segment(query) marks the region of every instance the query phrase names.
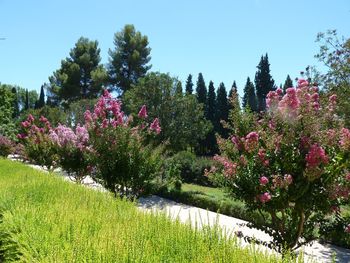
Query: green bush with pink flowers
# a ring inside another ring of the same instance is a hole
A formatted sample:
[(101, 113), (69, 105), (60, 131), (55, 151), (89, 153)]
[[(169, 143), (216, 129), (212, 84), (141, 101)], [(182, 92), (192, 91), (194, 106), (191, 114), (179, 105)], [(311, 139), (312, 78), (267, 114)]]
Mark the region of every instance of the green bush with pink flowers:
[[(236, 121), (233, 125), (233, 134), (228, 140), (219, 139), (221, 154), (213, 157), (218, 163), (207, 173), (214, 182), (224, 187), (236, 198), (244, 201), (250, 210), (257, 210), (271, 215), (271, 222), (263, 225), (251, 224), (273, 236), (273, 240), (269, 245), (282, 253), (289, 249), (293, 250), (317, 238), (317, 226), (324, 223), (341, 205), (348, 202), (350, 193), (350, 131), (344, 127), (342, 122), (335, 113), (337, 105), (335, 95), (325, 98), (321, 98), (317, 87), (311, 85), (305, 80), (300, 79), (296, 88), (288, 88), (285, 95), (280, 88), (267, 94), (268, 112), (260, 116), (254, 125)], [(350, 226), (343, 225), (343, 232), (350, 232)], [(247, 126), (255, 129), (247, 131)], [(237, 120), (237, 115), (231, 118)]]

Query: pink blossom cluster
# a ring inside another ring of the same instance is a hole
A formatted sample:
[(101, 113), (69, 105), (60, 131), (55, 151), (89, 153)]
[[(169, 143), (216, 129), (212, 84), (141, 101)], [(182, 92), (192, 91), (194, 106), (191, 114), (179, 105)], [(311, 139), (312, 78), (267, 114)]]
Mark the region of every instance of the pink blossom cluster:
[(152, 131), (153, 131), (157, 134), (159, 134), (161, 132), (161, 128), (160, 127), (158, 118), (155, 118), (153, 122), (151, 124), (149, 129)]
[(283, 93), (282, 89), (279, 88), (275, 91), (270, 91), (267, 95), (266, 102), (267, 108), (271, 109), (269, 110), (273, 110), (277, 109), (280, 100), (281, 100)]
[(241, 150), (243, 149), (243, 144), (241, 138), (240, 138), (237, 136), (232, 136), (231, 138), (231, 142), (235, 145), (236, 149)]
[(330, 199), (333, 200), (339, 198), (343, 198), (348, 199), (350, 196), (350, 188), (346, 186), (337, 184), (339, 185), (334, 185), (330, 192)]
[(21, 139), (25, 139), (29, 136), (34, 136), (36, 141), (39, 142), (41, 139), (36, 135), (42, 134), (50, 130), (51, 129), (51, 125), (50, 123), (45, 117), (41, 116), (39, 119), (39, 120), (43, 125), (43, 127), (38, 127), (38, 126), (34, 124), (35, 118), (30, 114), (29, 114), (26, 120), (22, 122), (21, 121), (21, 126), (26, 129), (26, 133), (22, 133), (17, 135), (17, 138)]
[(266, 150), (264, 149), (259, 149), (258, 154), (258, 156), (261, 162), (264, 166), (269, 166), (269, 159), (267, 159), (266, 152)]
[(300, 107), (300, 102), (298, 97), (297, 94), (296, 89), (292, 88), (288, 88), (286, 91), (286, 93), (280, 101), (279, 100), (278, 107), (279, 111), (283, 114), (282, 115), (287, 117), (288, 118), (294, 118), (297, 116), (299, 105)]
[(270, 193), (268, 192), (266, 192), (264, 193), (260, 195), (259, 195), (258, 199), (259, 197), (260, 202), (264, 204), (265, 203), (270, 201), (271, 199), (272, 198)]
[(328, 161), (328, 156), (327, 156), (325, 151), (322, 147), (317, 144), (313, 144), (310, 148), (309, 152), (308, 153), (305, 158), (307, 168), (311, 168), (310, 169), (318, 167), (321, 164), (327, 164), (329, 160)]
[(346, 128), (342, 128), (341, 132), (340, 133), (340, 140), (339, 142), (342, 149), (346, 150), (350, 149), (350, 130)]
[(343, 230), (347, 233), (350, 233), (350, 224), (348, 224), (345, 228), (345, 230)]
[(262, 178), (261, 176), (259, 180), (260, 184), (260, 185), (264, 186), (269, 183), (269, 179), (265, 176), (262, 176)]
[(250, 132), (244, 139), (244, 145), (245, 149), (247, 152), (251, 152), (255, 150), (258, 146), (259, 138), (259, 134), (257, 132), (253, 131), (254, 132)]
[(228, 178), (232, 178), (236, 173), (237, 169), (237, 164), (232, 162), (226, 157), (221, 156), (217, 155), (216, 154), (213, 158), (214, 160), (218, 162), (222, 165), (223, 165), (224, 170), (223, 171), (224, 176)]
[(54, 129), (50, 129), (49, 136), (51, 140), (59, 146), (62, 147), (69, 146), (73, 146), (83, 150), (88, 144), (89, 137), (87, 129), (83, 126), (78, 125), (75, 132), (70, 128), (60, 124)]
[(138, 117), (142, 119), (146, 119), (148, 116), (147, 112), (146, 105), (143, 105), (140, 110), (138, 114)]

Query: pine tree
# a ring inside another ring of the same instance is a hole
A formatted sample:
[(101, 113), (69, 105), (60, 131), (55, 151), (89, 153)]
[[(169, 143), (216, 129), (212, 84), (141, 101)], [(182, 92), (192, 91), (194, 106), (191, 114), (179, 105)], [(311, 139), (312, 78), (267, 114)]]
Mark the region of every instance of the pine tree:
[(244, 92), (242, 104), (243, 108), (248, 108), (253, 111), (256, 111), (258, 107), (257, 106), (257, 100), (254, 85), (251, 81), (249, 77), (248, 76), (246, 84), (244, 88)]
[(145, 76), (147, 72), (152, 66), (148, 64), (151, 59), (150, 55), (151, 49), (148, 45), (149, 44), (147, 36), (143, 36), (140, 32), (135, 29), (134, 25), (129, 24), (124, 26), (123, 30), (121, 32), (117, 32), (114, 37), (115, 50), (109, 50), (109, 57), (108, 71), (111, 83), (117, 88), (124, 92), (128, 90), (137, 83), (138, 79)]
[(207, 111), (206, 118), (210, 121), (211, 121), (214, 126), (215, 121), (216, 109), (216, 97), (214, 84), (211, 80), (209, 83), (208, 90), (208, 96), (206, 106), (207, 104)]
[(47, 95), (51, 103), (59, 104), (61, 102), (68, 104), (73, 101), (81, 99), (95, 98), (99, 96), (102, 90), (102, 86), (106, 83), (107, 77), (107, 73), (103, 65), (100, 63), (101, 59), (97, 41), (91, 41), (87, 38), (81, 37), (76, 43), (74, 47), (70, 52), (68, 57), (61, 61), (61, 68), (55, 71), (49, 79), (50, 83), (47, 89), (48, 90)]
[[(196, 91), (197, 94), (196, 95), (198, 102), (203, 104), (206, 107), (204, 108), (207, 109), (206, 105), (207, 99), (207, 90), (204, 79), (202, 73), (199, 73), (197, 82)], [(208, 111), (206, 109), (205, 111), (205, 112)]]
[(283, 87), (283, 92), (286, 93), (286, 89), (292, 87), (293, 87), (293, 82), (289, 75), (290, 74), (288, 74), (284, 84)]
[(44, 85), (41, 86), (40, 95), (38, 101), (36, 103), (35, 108), (38, 109), (39, 109), (45, 106), (45, 100)]
[(192, 76), (190, 73), (186, 81), (186, 83), (185, 90), (186, 94), (192, 94), (193, 92), (193, 87)]
[(13, 111), (12, 116), (13, 118), (17, 118), (19, 115), (19, 107), (18, 96), (16, 87), (13, 87), (11, 91), (12, 91), (14, 99), (13, 100)]
[(25, 98), (25, 105), (24, 109), (27, 110), (29, 109), (29, 96), (28, 89), (26, 89)]
[[(233, 109), (233, 105), (237, 104), (236, 103), (236, 100), (238, 100), (238, 91), (237, 86), (235, 81), (234, 81), (231, 87), (231, 89), (228, 95), (229, 105), (229, 110), (232, 110)], [(234, 104), (233, 101), (233, 100), (235, 100)], [(239, 100), (238, 103), (239, 105)]]
[(227, 129), (223, 127), (222, 122), (223, 121), (227, 121), (228, 119), (229, 109), (229, 105), (228, 101), (226, 87), (225, 89), (224, 83), (220, 83), (219, 87), (217, 90), (217, 103), (216, 101), (217, 106), (216, 115), (216, 121), (219, 123), (218, 128), (218, 132), (221, 136), (226, 138), (228, 134), (228, 133)]
[(214, 84), (211, 80), (209, 83), (208, 90), (207, 103), (207, 110), (206, 119), (211, 122), (213, 128), (207, 135), (205, 139), (206, 153), (207, 154), (212, 155), (218, 152), (218, 148), (215, 134), (217, 131), (219, 123), (217, 122), (216, 117), (216, 96)]
[(257, 103), (258, 107), (257, 110), (260, 111), (265, 111), (266, 109), (266, 95), (271, 91), (275, 89), (274, 82), (270, 73), (270, 65), (268, 60), (268, 56), (267, 54), (264, 56), (262, 56), (258, 66), (257, 67), (258, 69), (255, 76), (255, 83), (256, 91)]

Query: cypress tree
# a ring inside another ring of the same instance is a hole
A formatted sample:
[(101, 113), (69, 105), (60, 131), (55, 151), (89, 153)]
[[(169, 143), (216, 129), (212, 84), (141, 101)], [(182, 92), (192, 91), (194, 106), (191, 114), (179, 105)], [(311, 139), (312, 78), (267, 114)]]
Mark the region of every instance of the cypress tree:
[(25, 98), (25, 105), (24, 109), (27, 110), (29, 109), (29, 96), (28, 89), (26, 89)]
[[(234, 81), (231, 87), (231, 89), (228, 95), (229, 111), (231, 110), (238, 105), (238, 108), (239, 106), (238, 91), (237, 86), (235, 81)], [(238, 104), (237, 103), (238, 101)]]
[(290, 74), (288, 74), (284, 84), (283, 87), (283, 92), (286, 93), (286, 89), (292, 87), (293, 87), (293, 82), (289, 75)]
[(17, 118), (19, 115), (19, 106), (18, 99), (17, 90), (14, 86), (11, 91), (12, 91), (14, 97), (13, 102), (13, 112), (12, 116), (13, 118)]
[(206, 106), (207, 98), (207, 90), (204, 79), (202, 73), (199, 73), (197, 82), (196, 91), (197, 94), (196, 95), (198, 102), (203, 104), (205, 107), (205, 112), (207, 112), (207, 104)]
[(212, 155), (218, 152), (218, 150), (215, 133), (217, 132), (218, 122), (217, 124), (216, 117), (216, 96), (214, 84), (211, 80), (208, 87), (207, 106), (206, 119), (210, 121), (213, 127), (213, 128), (207, 135), (205, 140), (206, 152), (207, 154)]
[(228, 120), (229, 106), (228, 101), (226, 87), (225, 89), (224, 83), (220, 83), (219, 87), (217, 91), (217, 102), (216, 121), (219, 123), (218, 128), (218, 133), (223, 137), (227, 137), (228, 133), (227, 129), (224, 128), (221, 122), (222, 121), (226, 121)]
[(246, 84), (244, 88), (244, 92), (242, 104), (243, 108), (248, 108), (252, 110), (252, 111), (256, 111), (257, 109), (257, 100), (255, 92), (254, 84), (251, 82), (249, 77), (248, 76)]
[(260, 111), (265, 111), (266, 109), (266, 95), (271, 91), (275, 89), (274, 81), (270, 73), (270, 65), (268, 60), (268, 56), (267, 54), (264, 56), (262, 56), (260, 61), (257, 67), (258, 69), (255, 76), (255, 83), (256, 91), (257, 103), (258, 107), (257, 110)]
[(186, 83), (185, 90), (186, 94), (192, 94), (193, 92), (193, 87), (192, 76), (190, 73), (186, 81)]
[(42, 85), (41, 88), (39, 99), (36, 103), (35, 108), (38, 109), (39, 109), (45, 106), (45, 100), (44, 85)]
[(216, 97), (214, 84), (211, 80), (209, 83), (208, 90), (207, 107), (207, 113), (206, 118), (211, 121), (214, 126), (215, 120), (216, 102)]

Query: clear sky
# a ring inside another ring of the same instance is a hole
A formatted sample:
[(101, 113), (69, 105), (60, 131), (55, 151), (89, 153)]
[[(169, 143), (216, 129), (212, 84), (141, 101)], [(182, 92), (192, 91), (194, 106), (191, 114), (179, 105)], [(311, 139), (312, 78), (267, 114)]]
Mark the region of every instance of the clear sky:
[(329, 29), (337, 29), (340, 36), (350, 37), (350, 0), (211, 0), (132, 0), (128, 1), (86, 0), (62, 0), (58, 1), (32, 0), (0, 0), (0, 37), (6, 37), (5, 41), (0, 41), (0, 83), (20, 85), (25, 88), (38, 90), (53, 72), (60, 67), (60, 61), (65, 58), (80, 36), (99, 41), (103, 63), (108, 63), (108, 49), (113, 48), (113, 34), (121, 30), (125, 24), (131, 23), (143, 34), (148, 36), (151, 49), (151, 62), (153, 71), (168, 72), (184, 82), (190, 72), (196, 81), (198, 73), (202, 72), (206, 83), (213, 79), (216, 88), (222, 81), (229, 88), (235, 79), (241, 94), (248, 75), (254, 80), (256, 68), (262, 54), (268, 53), (271, 66), (271, 73), (277, 84), (283, 83), (288, 73), (294, 79), (308, 65), (319, 65), (314, 57), (318, 50), (318, 45), (315, 41), (318, 32), (324, 32)]

